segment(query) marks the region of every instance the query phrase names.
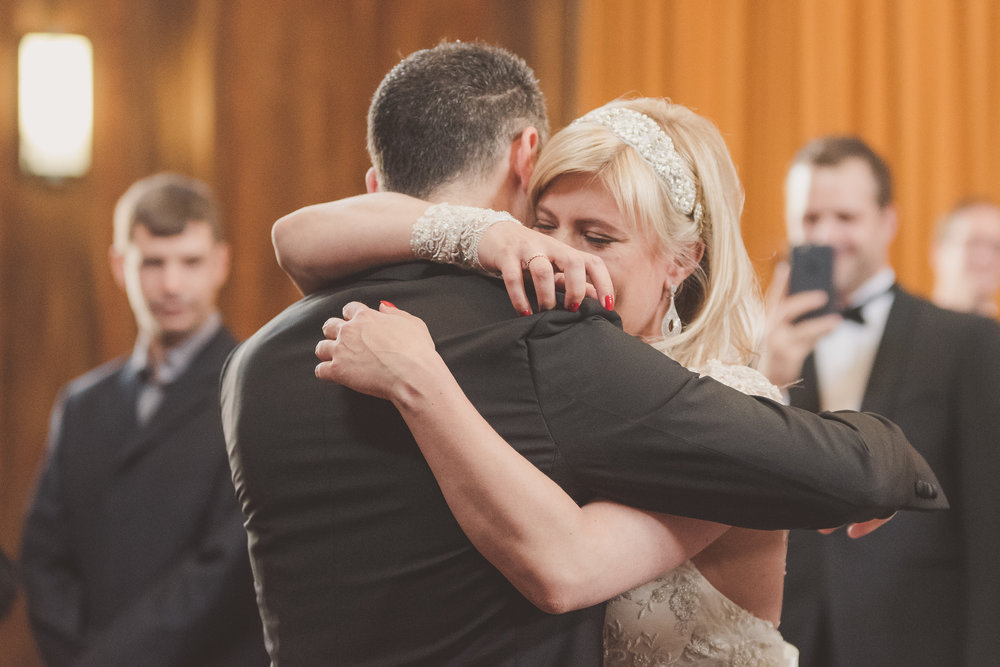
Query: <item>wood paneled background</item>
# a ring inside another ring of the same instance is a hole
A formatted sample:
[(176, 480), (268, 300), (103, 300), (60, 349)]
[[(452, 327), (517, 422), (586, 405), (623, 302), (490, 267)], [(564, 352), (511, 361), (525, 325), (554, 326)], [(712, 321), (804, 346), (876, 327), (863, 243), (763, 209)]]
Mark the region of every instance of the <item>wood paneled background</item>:
[[(180, 170), (210, 182), (220, 195), (234, 253), (233, 274), (221, 300), (225, 317), (239, 337), (245, 337), (296, 298), (296, 292), (274, 263), (268, 232), (274, 219), (299, 206), (361, 192), (366, 162), (363, 119), (370, 96), (383, 74), (403, 55), (443, 39), (482, 39), (509, 47), (534, 66), (548, 95), (553, 128), (607, 99), (629, 93), (672, 97), (716, 120), (728, 141), (748, 192), (744, 231), (750, 251), (765, 281), (783, 245), (781, 186), (785, 167), (799, 144), (824, 132), (860, 132), (889, 159), (897, 175), (902, 228), (892, 258), (903, 283), (923, 293), (930, 289), (927, 246), (933, 221), (955, 198), (973, 192), (1000, 196), (1000, 4), (995, 0), (699, 0), (239, 0), (88, 0), (2, 0), (0, 18), (0, 548), (17, 553), (23, 514), (44, 449), (49, 409), (61, 384), (130, 348), (135, 334), (129, 310), (106, 268), (113, 203), (132, 181), (156, 170)], [(94, 168), (82, 179), (51, 183), (22, 174), (17, 165), (16, 48), (23, 32), (54, 29), (85, 34), (93, 41), (95, 57)], [(20, 603), (0, 627), (0, 665), (39, 665)]]

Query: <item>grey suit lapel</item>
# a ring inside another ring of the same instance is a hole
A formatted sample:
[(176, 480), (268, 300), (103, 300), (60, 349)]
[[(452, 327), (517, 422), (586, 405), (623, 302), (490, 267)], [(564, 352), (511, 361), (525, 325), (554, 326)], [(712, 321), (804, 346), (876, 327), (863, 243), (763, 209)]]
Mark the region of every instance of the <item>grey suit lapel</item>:
[[(228, 330), (222, 329), (195, 358), (183, 375), (165, 387), (165, 394), (162, 403), (145, 426), (135, 428), (131, 437), (123, 444), (116, 458), (116, 468), (124, 467), (151, 447), (162, 440), (161, 435), (172, 431), (175, 424), (192, 416), (205, 409), (206, 404), (212, 401), (218, 403), (218, 378), (223, 361), (235, 342)], [(133, 395), (133, 421), (135, 412)]]
[(93, 447), (103, 448), (100, 454), (94, 453), (87, 457), (86, 466), (92, 466), (89, 477), (95, 481), (92, 488), (96, 490), (102, 489), (113, 476), (123, 447), (137, 438), (140, 430), (136, 418), (136, 400), (140, 381), (138, 371), (127, 363), (117, 371), (112, 392), (101, 398), (101, 409), (95, 412), (93, 419), (97, 420)]
[(121, 433), (132, 434), (137, 429), (136, 410), (136, 402), (141, 381), (137, 369), (127, 362), (118, 372), (116, 386), (118, 394), (115, 400), (119, 408), (115, 412), (120, 420)]

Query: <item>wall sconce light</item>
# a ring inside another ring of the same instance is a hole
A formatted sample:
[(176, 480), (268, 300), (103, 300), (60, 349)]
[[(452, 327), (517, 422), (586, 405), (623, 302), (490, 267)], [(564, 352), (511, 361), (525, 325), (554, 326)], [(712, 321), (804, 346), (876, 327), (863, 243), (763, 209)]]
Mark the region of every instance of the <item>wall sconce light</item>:
[(50, 178), (80, 177), (90, 170), (93, 128), (93, 60), (91, 42), (85, 36), (59, 33), (27, 33), (21, 39), (18, 52), (19, 136), (20, 167), (25, 172)]

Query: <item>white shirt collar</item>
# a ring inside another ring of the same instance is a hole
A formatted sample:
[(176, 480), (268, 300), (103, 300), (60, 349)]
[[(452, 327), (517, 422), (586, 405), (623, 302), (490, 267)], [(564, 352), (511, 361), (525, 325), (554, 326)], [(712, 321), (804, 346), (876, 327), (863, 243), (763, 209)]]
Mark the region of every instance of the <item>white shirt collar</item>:
[[(163, 362), (156, 368), (156, 381), (160, 384), (168, 384), (182, 375), (197, 355), (222, 326), (221, 315), (216, 311), (192, 334), (182, 342), (166, 351)], [(147, 337), (140, 335), (135, 344), (131, 358), (129, 362), (136, 372), (152, 371), (149, 352), (149, 341)]]
[(890, 267), (884, 267), (860, 286), (859, 288), (852, 293), (846, 301), (848, 307), (853, 307), (864, 303), (889, 290), (895, 282), (895, 275), (894, 270)]
[(895, 294), (891, 289), (895, 281), (895, 274), (890, 267), (881, 270), (851, 294), (848, 303), (862, 306), (864, 323), (846, 320), (816, 344), (815, 359), (821, 409), (826, 410), (848, 409), (853, 410), (861, 409), (870, 374), (884, 331)]

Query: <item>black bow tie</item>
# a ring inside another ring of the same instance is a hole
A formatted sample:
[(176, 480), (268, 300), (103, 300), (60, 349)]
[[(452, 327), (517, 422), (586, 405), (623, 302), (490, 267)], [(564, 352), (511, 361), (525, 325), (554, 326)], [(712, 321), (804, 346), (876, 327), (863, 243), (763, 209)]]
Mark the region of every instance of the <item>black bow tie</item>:
[(840, 315), (846, 320), (855, 322), (859, 324), (864, 324), (865, 320), (862, 313), (862, 308), (867, 304), (863, 304), (853, 307), (844, 309), (840, 311)]
[(887, 290), (876, 294), (858, 305), (840, 310), (839, 313), (844, 320), (855, 322), (859, 324), (865, 324), (865, 320), (862, 311), (868, 304), (889, 292), (893, 292), (898, 288), (895, 283)]

